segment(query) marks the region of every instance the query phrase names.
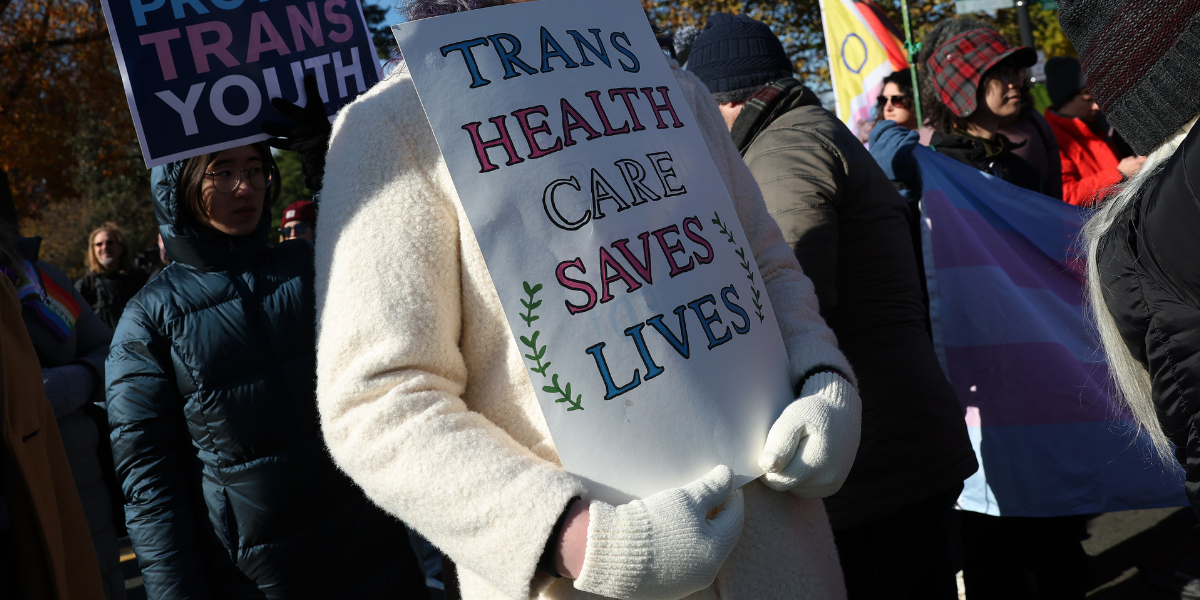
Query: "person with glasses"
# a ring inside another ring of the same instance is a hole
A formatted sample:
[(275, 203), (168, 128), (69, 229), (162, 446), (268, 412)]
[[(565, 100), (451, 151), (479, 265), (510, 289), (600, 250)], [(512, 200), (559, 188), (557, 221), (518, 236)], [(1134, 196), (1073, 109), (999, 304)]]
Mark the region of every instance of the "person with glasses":
[(1004, 121), (1020, 114), (1023, 106), (1023, 90), (1026, 80), (1026, 70), (1037, 62), (1036, 51), (1026, 47), (1014, 48), (998, 33), (990, 29), (976, 29), (952, 37), (935, 50), (927, 62), (936, 93), (936, 99), (928, 105), (929, 121), (935, 131), (930, 144), (939, 152), (977, 169), (1024, 188), (1040, 193), (1044, 192), (1043, 176), (1036, 167), (1013, 153), (1014, 144), (999, 131)]
[(910, 130), (917, 130), (919, 126), (917, 119), (913, 100), (911, 70), (905, 69), (890, 74), (883, 79), (883, 88), (881, 94), (876, 100), (877, 122), (887, 120), (893, 121), (900, 126)]
[[(1057, 199), (1062, 199), (1061, 165), (1058, 145), (1054, 134), (1046, 120), (1038, 110), (1031, 89), (1032, 80), (1026, 79), (1025, 84), (1021, 89), (1021, 110), (1015, 114), (1002, 120), (1000, 128), (996, 131), (1010, 141), (1012, 153), (1034, 166), (1042, 176), (1043, 184), (1042, 193)], [(928, 147), (935, 131), (931, 124), (928, 107), (939, 102), (938, 96), (928, 64), (929, 59), (944, 42), (960, 34), (980, 29), (995, 30), (991, 25), (970, 17), (959, 17), (940, 21), (924, 36), (915, 60), (918, 70), (918, 79), (925, 120), (920, 130), (920, 143)]]
[(279, 173), (267, 143), (255, 143), (154, 167), (151, 176), (153, 202), (166, 250), (174, 262), (129, 302), (115, 333), (105, 371), (112, 448), (119, 477), (123, 480), (128, 528), (149, 599), (214, 598), (427, 598), (425, 579), (411, 549), (404, 524), (376, 507), (333, 463), (323, 442), (316, 402), (316, 348), (313, 244), (301, 243), (268, 244), (272, 204), (280, 194)]
[(315, 243), (315, 230), (317, 206), (314, 202), (306, 200), (299, 200), (290, 204), (285, 208), (278, 231), (282, 240), (304, 239)]
[[(1042, 193), (1043, 180), (1038, 168), (1013, 153), (1013, 143), (999, 131), (1004, 122), (1022, 114), (1026, 68), (1036, 63), (1036, 54), (1030, 47), (1013, 48), (993, 29), (975, 29), (949, 38), (931, 53), (926, 63), (937, 99), (929, 103), (929, 121), (935, 129), (930, 145), (937, 151), (974, 168), (1024, 188)], [(995, 516), (961, 509), (958, 514), (964, 555), (962, 569), (968, 595), (974, 600), (1021, 598), (1083, 599), (1087, 589), (1087, 557), (1080, 542), (1086, 535), (1087, 515), (1021, 516)], [(919, 180), (911, 150), (919, 135), (885, 123), (875, 128), (871, 140), (871, 151), (895, 179)], [(1009, 465), (984, 465), (988, 468), (1008, 469), (1017, 478), (1027, 475)]]
[(86, 253), (87, 273), (73, 284), (100, 319), (111, 328), (115, 328), (126, 303), (142, 288), (150, 277), (146, 272), (136, 267), (120, 227), (115, 223), (107, 222), (91, 232)]

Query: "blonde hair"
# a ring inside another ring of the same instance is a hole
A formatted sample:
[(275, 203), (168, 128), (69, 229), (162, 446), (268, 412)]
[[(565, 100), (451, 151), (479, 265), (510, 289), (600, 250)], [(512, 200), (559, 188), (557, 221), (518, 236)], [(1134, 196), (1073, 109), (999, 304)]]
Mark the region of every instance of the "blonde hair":
[(1133, 357), (1120, 334), (1115, 321), (1105, 302), (1097, 262), (1097, 250), (1099, 241), (1126, 212), (1133, 209), (1146, 190), (1184, 140), (1196, 122), (1194, 118), (1150, 153), (1138, 173), (1129, 180), (1115, 188), (1116, 193), (1096, 211), (1086, 224), (1081, 235), (1081, 241), (1087, 254), (1087, 302), (1090, 314), (1096, 325), (1107, 360), (1115, 398), (1122, 402), (1129, 408), (1139, 432), (1145, 432), (1152, 442), (1155, 453), (1162, 462), (1174, 465), (1176, 461), (1169, 441), (1158, 420), (1153, 400), (1151, 377), (1146, 367)]
[[(88, 271), (93, 273), (124, 272), (132, 270), (134, 267), (132, 254), (121, 229), (115, 222), (105, 222), (89, 234), (86, 253), (86, 262)], [(111, 267), (106, 267), (97, 259), (94, 245), (95, 237), (103, 232), (107, 232), (121, 247), (122, 251), (115, 265)]]

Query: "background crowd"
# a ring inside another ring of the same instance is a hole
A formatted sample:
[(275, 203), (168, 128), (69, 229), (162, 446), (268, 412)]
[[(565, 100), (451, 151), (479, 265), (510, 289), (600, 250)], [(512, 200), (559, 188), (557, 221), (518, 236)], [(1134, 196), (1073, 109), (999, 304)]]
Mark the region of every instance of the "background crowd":
[[(428, 210), (429, 197), (452, 203), (454, 190), (392, 166), (414, 156), (416, 170), (436, 164), (439, 152), (402, 67), (344, 113), (335, 136), (318, 101), (302, 109), (276, 98), (281, 123), (265, 128), (272, 140), (157, 166), (148, 177), (158, 247), (140, 251), (123, 230), (149, 230), (145, 223), (102, 222), (77, 242), (87, 269), (74, 281), (40, 254), (39, 237), (22, 237), (15, 203), (0, 208), (0, 269), (12, 286), (0, 285), (0, 364), (4, 377), (4, 475), (0, 503), (0, 589), (22, 598), (125, 598), (118, 539), (129, 536), (150, 598), (461, 597), (714, 597), (712, 582), (753, 597), (956, 598), (959, 570), (971, 598), (1083, 598), (1087, 590), (1086, 516), (996, 517), (954, 509), (965, 479), (978, 469), (958, 399), (938, 361), (931, 337), (919, 218), (922, 183), (912, 152), (918, 144), (1021, 188), (1082, 207), (1130, 206), (1123, 183), (1147, 184), (1146, 164), (1165, 169), (1174, 194), (1191, 193), (1187, 164), (1166, 163), (1176, 145), (1154, 155), (1169, 135), (1114, 129), (1079, 57), (1055, 56), (1045, 62), (1044, 108), (1039, 111), (1028, 70), (1039, 61), (1033, 48), (1013, 46), (991, 23), (950, 17), (927, 29), (911, 70), (885, 78), (875, 120), (859, 139), (825, 107), (774, 30), (750, 16), (713, 11), (699, 29), (660, 32), (663, 50), (696, 113), (743, 222), (774, 223), (750, 242), (789, 279), (767, 284), (786, 340), (812, 336), (791, 358), (798, 403), (819, 414), (808, 471), (797, 470), (798, 452), (764, 450), (765, 480), (736, 491), (721, 467), (691, 485), (622, 506), (581, 502), (582, 484), (563, 472), (526, 377), (505, 365), (509, 334), (479, 253), (452, 210)], [(1137, 346), (1143, 316), (1125, 279), (1109, 285), (1115, 343), (1130, 342), (1134, 367), (1175, 348)], [(1169, 430), (1195, 497), (1191, 414)], [(1150, 278), (1190, 280), (1186, 252), (1165, 252)], [(412, 19), (491, 4), (428, 0), (407, 6)], [(1164, 212), (1131, 226), (1113, 212), (1109, 222), (1166, 240), (1170, 214)], [(1084, 35), (1093, 4), (1071, 3), (1074, 40)], [(1112, 244), (1092, 249), (1106, 264), (1138, 266)], [(317, 200), (278, 201), (289, 180), (302, 183)], [(381, 109), (406, 128), (404, 149), (373, 112)], [(398, 227), (395, 205), (410, 203), (421, 227)], [(1170, 405), (1182, 391), (1154, 388), (1153, 401)], [(1190, 335), (1190, 312), (1168, 324)], [(1087, 53), (1108, 51), (1090, 37)]]

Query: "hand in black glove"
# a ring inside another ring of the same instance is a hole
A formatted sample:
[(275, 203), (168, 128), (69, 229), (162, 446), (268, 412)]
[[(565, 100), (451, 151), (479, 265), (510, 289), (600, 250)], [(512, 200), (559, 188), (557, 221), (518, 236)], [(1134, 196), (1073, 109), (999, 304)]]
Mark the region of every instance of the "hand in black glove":
[(295, 151), (300, 154), (305, 186), (313, 191), (321, 191), (325, 162), (325, 157), (331, 134), (332, 127), (326, 115), (326, 108), (320, 96), (315, 77), (310, 73), (305, 76), (304, 85), (307, 101), (306, 106), (302, 108), (281, 98), (273, 98), (270, 103), (278, 112), (294, 121), (296, 124), (263, 123), (262, 128), (265, 133), (274, 137), (266, 141), (270, 146), (283, 150)]

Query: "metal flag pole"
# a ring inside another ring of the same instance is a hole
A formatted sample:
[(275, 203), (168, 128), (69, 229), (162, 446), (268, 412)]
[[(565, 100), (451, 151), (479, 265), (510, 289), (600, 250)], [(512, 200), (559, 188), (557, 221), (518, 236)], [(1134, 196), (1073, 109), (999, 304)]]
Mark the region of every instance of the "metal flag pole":
[(920, 90), (918, 80), (917, 67), (915, 62), (915, 58), (921, 47), (921, 43), (914, 43), (910, 21), (908, 2), (907, 0), (902, 0), (903, 21), (903, 25), (906, 37), (905, 48), (909, 56), (910, 71), (912, 82), (914, 106), (919, 127), (924, 125), (921, 103)]

